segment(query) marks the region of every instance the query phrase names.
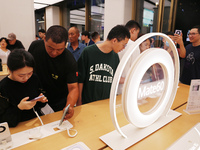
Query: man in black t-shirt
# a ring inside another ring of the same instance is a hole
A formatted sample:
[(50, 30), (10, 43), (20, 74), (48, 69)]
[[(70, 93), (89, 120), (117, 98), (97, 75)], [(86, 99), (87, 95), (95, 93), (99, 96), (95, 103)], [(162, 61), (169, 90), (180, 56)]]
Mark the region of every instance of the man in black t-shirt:
[(185, 47), (182, 39), (182, 35), (175, 34), (174, 38), (175, 42), (177, 42), (180, 46), (179, 56), (182, 58), (185, 58), (185, 60), (182, 73), (180, 79), (181, 82), (185, 84), (190, 85), (192, 79), (200, 79), (200, 26), (194, 26), (190, 31), (188, 35), (190, 40), (191, 44), (190, 44)]
[(70, 107), (68, 113), (65, 117), (66, 120), (72, 117), (74, 112), (73, 107), (75, 105), (78, 98), (78, 94), (77, 71), (77, 64), (72, 54), (65, 47), (66, 43), (68, 39), (68, 34), (67, 30), (63, 27), (56, 25), (51, 27), (47, 30), (45, 40), (33, 41), (28, 50), (33, 56), (36, 62), (36, 66), (35, 70), (42, 84), (43, 88), (46, 92), (45, 95), (48, 99), (49, 105), (56, 111), (62, 110), (64, 108), (70, 103)]
[(9, 46), (8, 44), (7, 49), (9, 49), (11, 51), (15, 49), (25, 49), (22, 43), (20, 43), (22, 42), (16, 39), (16, 35), (14, 33), (10, 33), (9, 35), (8, 33), (8, 38), (7, 38), (9, 42)]

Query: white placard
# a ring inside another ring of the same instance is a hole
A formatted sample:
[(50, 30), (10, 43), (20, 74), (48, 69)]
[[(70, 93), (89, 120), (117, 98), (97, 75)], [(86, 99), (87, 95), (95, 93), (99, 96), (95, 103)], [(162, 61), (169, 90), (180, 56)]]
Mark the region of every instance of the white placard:
[(91, 149), (86, 146), (88, 145), (86, 145), (82, 142), (78, 142), (74, 144), (69, 146), (62, 149), (60, 150), (89, 150)]
[(200, 80), (198, 79), (194, 79), (196, 80), (191, 80), (190, 89), (189, 96), (187, 104), (186, 110), (184, 110), (186, 113), (191, 114), (195, 114), (200, 113)]

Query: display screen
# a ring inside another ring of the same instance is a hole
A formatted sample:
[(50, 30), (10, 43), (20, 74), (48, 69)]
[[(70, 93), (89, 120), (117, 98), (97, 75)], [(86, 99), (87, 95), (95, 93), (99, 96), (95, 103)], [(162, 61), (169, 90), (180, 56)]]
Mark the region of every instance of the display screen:
[(153, 24), (154, 11), (144, 8), (143, 13), (143, 26), (149, 27), (148, 26)]

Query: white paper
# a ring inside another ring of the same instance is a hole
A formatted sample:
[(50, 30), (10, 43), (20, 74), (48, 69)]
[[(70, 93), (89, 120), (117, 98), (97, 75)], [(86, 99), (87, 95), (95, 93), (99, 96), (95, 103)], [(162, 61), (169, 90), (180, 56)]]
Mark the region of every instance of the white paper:
[(62, 149), (60, 150), (90, 150), (83, 142), (79, 142), (74, 144), (69, 146)]
[(42, 108), (41, 109), (41, 113), (44, 115), (54, 113), (53, 109), (47, 104)]

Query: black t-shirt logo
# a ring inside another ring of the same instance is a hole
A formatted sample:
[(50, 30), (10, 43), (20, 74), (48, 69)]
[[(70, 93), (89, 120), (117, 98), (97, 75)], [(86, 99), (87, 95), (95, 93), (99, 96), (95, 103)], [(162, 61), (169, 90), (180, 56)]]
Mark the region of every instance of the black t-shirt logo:
[(56, 80), (58, 79), (58, 75), (52, 74), (52, 78)]

